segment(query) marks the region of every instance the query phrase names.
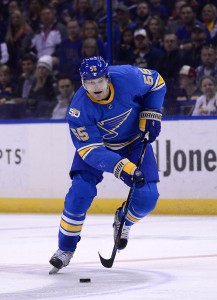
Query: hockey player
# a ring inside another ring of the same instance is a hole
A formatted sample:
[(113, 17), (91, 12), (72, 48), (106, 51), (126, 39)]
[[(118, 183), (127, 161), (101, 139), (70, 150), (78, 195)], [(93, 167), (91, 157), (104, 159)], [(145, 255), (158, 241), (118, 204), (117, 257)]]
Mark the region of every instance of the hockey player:
[[(59, 229), (59, 248), (50, 259), (50, 264), (54, 267), (49, 274), (56, 273), (60, 269), (68, 265), (76, 249), (87, 212), (97, 192), (96, 185), (103, 180), (103, 172), (109, 172), (129, 186), (135, 181), (136, 185), (129, 208), (118, 248), (122, 250), (126, 247), (131, 226), (140, 220), (154, 209), (159, 196), (157, 186), (159, 180), (157, 167), (151, 144), (159, 135), (161, 128), (161, 110), (166, 89), (164, 81), (158, 72), (129, 65), (110, 66), (100, 57), (94, 57), (83, 60), (80, 69), (82, 85), (74, 96), (69, 109), (67, 119), (72, 140), (76, 150), (70, 173), (72, 180), (72, 184), (66, 196)], [(149, 131), (149, 137), (142, 165), (139, 170), (136, 165), (144, 139), (144, 135)], [(114, 239), (116, 238), (124, 208), (123, 204), (115, 213), (114, 224)]]

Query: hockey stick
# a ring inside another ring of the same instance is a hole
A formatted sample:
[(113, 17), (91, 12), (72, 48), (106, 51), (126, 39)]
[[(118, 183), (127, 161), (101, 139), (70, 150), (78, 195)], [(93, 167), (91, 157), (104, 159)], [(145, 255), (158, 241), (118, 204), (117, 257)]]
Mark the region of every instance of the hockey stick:
[[(122, 217), (120, 225), (114, 244), (113, 250), (110, 258), (108, 259), (103, 258), (100, 254), (99, 252), (98, 252), (102, 265), (107, 268), (111, 268), (113, 264), (118, 248), (118, 247), (121, 237), (122, 230), (125, 223), (126, 217), (128, 212), (128, 208), (131, 202), (132, 195), (135, 189), (136, 184), (135, 179), (132, 186), (133, 187), (131, 187), (127, 198), (123, 216)], [(137, 168), (139, 168), (141, 166), (145, 152), (148, 141), (148, 132), (145, 136), (145, 137), (139, 158), (137, 164)]]

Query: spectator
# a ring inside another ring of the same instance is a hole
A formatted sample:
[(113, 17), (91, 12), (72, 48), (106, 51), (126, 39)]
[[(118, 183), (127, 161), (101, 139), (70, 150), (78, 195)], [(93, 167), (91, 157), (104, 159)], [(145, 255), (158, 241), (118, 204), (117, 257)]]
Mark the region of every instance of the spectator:
[(9, 20), (8, 29), (6, 35), (6, 40), (5, 38), (7, 45), (9, 54), (9, 58), (8, 65), (13, 69), (17, 71), (18, 71), (17, 65), (18, 66), (19, 65), (19, 61), (22, 55), (24, 55), (28, 50), (31, 43), (31, 39), (33, 35), (32, 29), (29, 26), (26, 22), (23, 15), (20, 11), (16, 10), (11, 13)]
[(131, 60), (131, 64), (138, 66), (142, 68), (154, 69), (158, 69), (160, 60), (163, 55), (163, 52), (158, 49), (154, 48), (151, 44), (146, 31), (145, 29), (139, 29), (134, 32), (134, 39), (135, 49), (132, 56)]
[(153, 47), (154, 46), (159, 49), (162, 50), (163, 46), (163, 38), (165, 30), (164, 24), (162, 20), (159, 16), (152, 16), (149, 21), (147, 28), (147, 32), (149, 36), (149, 37)]
[(74, 0), (73, 6), (73, 10), (72, 17), (77, 19), (79, 23), (80, 26), (82, 26), (85, 21), (93, 19), (93, 14), (91, 5), (90, 0)]
[(123, 0), (125, 1), (120, 0), (120, 1), (118, 0), (117, 3), (122, 4), (123, 4), (128, 7), (130, 16), (130, 18), (134, 21), (136, 17), (137, 4), (138, 4), (140, 0)]
[(38, 61), (36, 71), (36, 77), (30, 92), (29, 97), (27, 101), (27, 105), (26, 118), (50, 118), (53, 109), (56, 103), (56, 95), (54, 85), (54, 80), (52, 76), (52, 56), (46, 55), (41, 57)]
[(3, 42), (4, 43), (0, 43), (0, 65), (4, 64), (8, 62), (9, 56), (7, 45), (7, 44)]
[(105, 50), (105, 46), (103, 41), (100, 37), (99, 35), (98, 26), (96, 22), (92, 20), (87, 20), (83, 23), (82, 30), (82, 35), (83, 39), (88, 38), (95, 38), (97, 42), (97, 44), (99, 51), (99, 55), (105, 59), (106, 54)]
[(105, 42), (107, 38), (107, 16), (106, 5), (106, 1), (102, 0), (95, 0), (94, 3), (93, 12), (94, 18), (97, 23), (98, 27), (99, 35), (102, 39)]
[(121, 34), (124, 30), (128, 29), (132, 29), (132, 31), (135, 27), (135, 23), (130, 19), (129, 11), (128, 7), (123, 4), (118, 4), (115, 10), (116, 13), (117, 23), (114, 27), (114, 48), (116, 52), (121, 42)]
[(28, 5), (26, 13), (26, 18), (28, 23), (32, 29), (34, 33), (35, 34), (39, 32), (40, 30), (40, 16), (43, 6), (43, 0), (30, 0), (29, 2), (28, 0)]
[(81, 29), (77, 20), (72, 20), (67, 23), (67, 37), (62, 41), (60, 45), (59, 64), (59, 68), (60, 73), (67, 74), (73, 81), (75, 85), (75, 89), (77, 89), (80, 85), (80, 80), (79, 71), (80, 61), (82, 57), (81, 51), (82, 47), (82, 41), (80, 35), (80, 29)]
[(182, 22), (180, 17), (180, 13), (181, 7), (187, 3), (185, 0), (176, 0), (174, 9), (170, 17), (168, 18), (167, 23), (167, 31), (171, 33), (176, 33), (177, 30), (180, 26), (181, 28)]
[(67, 23), (71, 18), (70, 11), (71, 13), (71, 2), (70, 0), (64, 1), (66, 0), (50, 0), (49, 3), (49, 7), (50, 7), (54, 8), (56, 15), (57, 21), (63, 24), (64, 25), (68, 24)]
[(200, 84), (200, 88), (203, 94), (197, 99), (192, 115), (195, 116), (217, 115), (217, 96), (216, 87), (217, 85), (215, 79), (211, 76), (205, 76), (201, 78)]
[(12, 77), (12, 73), (10, 68), (6, 65), (1, 65), (0, 68), (0, 104), (4, 104), (6, 101), (10, 100), (10, 98), (12, 94), (13, 88)]
[(165, 114), (173, 114), (175, 113), (174, 106), (174, 101), (175, 97), (174, 92), (177, 88), (179, 85), (178, 79), (179, 75), (179, 72), (182, 66), (184, 61), (179, 49), (179, 47), (177, 37), (174, 33), (166, 33), (163, 39), (163, 43), (164, 53), (159, 62), (159, 65), (158, 70), (164, 79), (167, 87), (167, 90), (165, 98), (164, 106), (164, 110)]
[(8, 15), (9, 17), (16, 11), (20, 11), (21, 13), (21, 8), (18, 1), (9, 1), (7, 9), (8, 11)]
[(82, 58), (88, 58), (90, 57), (97, 56), (99, 55), (99, 51), (97, 43), (97, 40), (94, 38), (87, 38), (83, 40), (82, 51)]
[(1, 0), (0, 2), (0, 43), (4, 43), (5, 41), (5, 37), (7, 29), (7, 24), (8, 20), (7, 15), (5, 12), (6, 8), (4, 2), (3, 4)]
[(135, 25), (137, 29), (141, 28), (146, 29), (149, 21), (151, 17), (149, 6), (149, 5), (147, 1), (142, 1), (142, 0), (138, 2), (136, 8), (136, 12)]
[(35, 75), (37, 59), (35, 55), (30, 53), (23, 56), (20, 61), (21, 65), (22, 73), (16, 85), (16, 87), (12, 95), (12, 100), (16, 103), (26, 103), (27, 99), (29, 98), (29, 94), (34, 82), (35, 82)]
[(210, 42), (210, 36), (209, 32), (205, 26), (199, 21), (197, 19), (192, 7), (186, 4), (187, 5), (183, 5), (180, 9), (180, 16), (182, 23), (182, 25), (177, 29), (176, 34), (178, 38), (180, 45), (180, 49), (185, 50), (187, 50), (192, 49), (191, 34), (193, 28), (195, 28), (195, 25), (200, 25), (198, 26), (203, 27), (206, 33), (206, 43)]
[(11, 98), (13, 91), (12, 75), (11, 69), (6, 65), (1, 65), (0, 68), (0, 119), (19, 119), (23, 117), (24, 115), (24, 107), (22, 106), (21, 108), (12, 101)]
[(203, 23), (209, 31), (210, 33), (211, 39), (213, 39), (217, 34), (217, 9), (214, 4), (209, 3), (204, 6), (202, 10), (201, 17)]
[(128, 64), (132, 57), (134, 49), (134, 40), (133, 31), (130, 29), (126, 29), (126, 30), (122, 32), (121, 38), (121, 42), (116, 52), (116, 64)]
[(163, 45), (164, 53), (160, 61), (159, 66), (159, 72), (167, 82), (168, 78), (169, 79), (173, 80), (178, 79), (179, 72), (183, 63), (183, 57), (180, 52), (178, 42), (177, 36), (173, 33), (166, 33), (163, 38)]
[(200, 90), (197, 87), (195, 83), (195, 79), (196, 75), (195, 69), (190, 66), (186, 65), (184, 65), (179, 72), (180, 88), (176, 93), (176, 101), (175, 114), (180, 115), (191, 115), (195, 105), (197, 99), (201, 94)]
[(198, 24), (192, 29), (191, 34), (191, 43), (189, 43), (190, 47), (187, 48), (182, 50), (182, 54), (186, 64), (190, 65), (195, 68), (199, 66), (201, 63), (201, 55), (200, 55), (202, 47), (206, 44), (206, 34), (204, 26)]
[(74, 89), (74, 85), (70, 77), (64, 76), (63, 76), (59, 78), (57, 83), (59, 94), (57, 97), (58, 102), (54, 109), (53, 108), (51, 119), (65, 119), (68, 108), (72, 100), (73, 96), (75, 92)]
[(216, 82), (217, 80), (217, 63), (216, 59), (217, 55), (217, 49), (211, 45), (204, 45), (201, 50), (201, 60), (202, 64), (196, 68), (196, 83), (199, 88), (200, 79), (205, 75), (209, 75), (215, 78)]
[(39, 58), (44, 55), (50, 55), (56, 58), (53, 62), (57, 63), (58, 52), (60, 44), (62, 40), (66, 35), (66, 30), (65, 26), (60, 23), (57, 22), (55, 16), (55, 12), (53, 8), (48, 7), (44, 7), (41, 11), (40, 18), (42, 27), (41, 32), (35, 34), (32, 40), (32, 47), (36, 52), (38, 58)]
[(162, 5), (162, 0), (149, 0), (150, 6), (151, 15), (156, 15), (160, 17), (160, 18), (166, 22), (168, 18), (169, 14), (167, 9), (165, 5), (163, 3)]

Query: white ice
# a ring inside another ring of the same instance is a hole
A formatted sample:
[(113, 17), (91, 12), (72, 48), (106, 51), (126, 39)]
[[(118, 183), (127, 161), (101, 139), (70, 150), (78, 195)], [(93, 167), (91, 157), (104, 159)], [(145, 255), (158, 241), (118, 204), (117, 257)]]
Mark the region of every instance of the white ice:
[[(117, 254), (113, 267), (109, 269), (104, 268), (99, 261), (98, 250), (104, 258), (110, 258), (113, 246), (112, 225), (113, 215), (88, 215), (82, 233), (82, 238), (78, 245), (77, 250), (69, 266), (63, 269), (56, 275), (49, 275), (50, 266), (48, 261), (57, 248), (57, 238), (60, 215), (20, 214), (0, 214), (0, 300), (28, 300), (32, 299), (57, 300), (79, 299), (102, 300), (130, 300), (134, 299), (155, 300), (217, 300), (217, 217), (195, 216), (149, 216), (136, 225), (131, 229), (129, 242), (126, 249)], [(79, 278), (91, 278), (91, 283), (80, 283)]]

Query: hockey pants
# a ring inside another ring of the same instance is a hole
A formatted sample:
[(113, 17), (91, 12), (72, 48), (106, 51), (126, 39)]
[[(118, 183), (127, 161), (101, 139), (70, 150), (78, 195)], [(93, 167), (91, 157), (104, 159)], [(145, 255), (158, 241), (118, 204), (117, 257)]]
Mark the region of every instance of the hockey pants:
[[(59, 232), (59, 248), (64, 251), (74, 251), (80, 238), (80, 234), (85, 220), (87, 210), (88, 210), (94, 198), (97, 194), (96, 186), (98, 182), (97, 177), (90, 173), (85, 171), (80, 171), (75, 173), (73, 178), (71, 187), (65, 198), (64, 209), (61, 218)], [(140, 189), (136, 189), (132, 197), (132, 201), (130, 205), (126, 220), (126, 225), (132, 225), (141, 219), (154, 209), (156, 205), (159, 196), (157, 188), (156, 182), (148, 182), (144, 187)], [(124, 184), (121, 181), (120, 184)]]

